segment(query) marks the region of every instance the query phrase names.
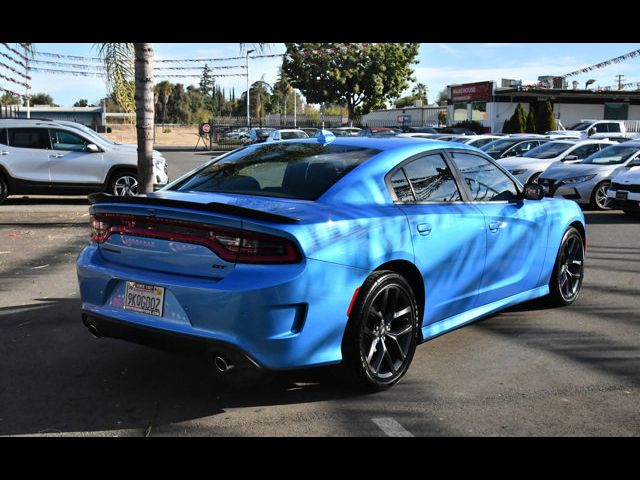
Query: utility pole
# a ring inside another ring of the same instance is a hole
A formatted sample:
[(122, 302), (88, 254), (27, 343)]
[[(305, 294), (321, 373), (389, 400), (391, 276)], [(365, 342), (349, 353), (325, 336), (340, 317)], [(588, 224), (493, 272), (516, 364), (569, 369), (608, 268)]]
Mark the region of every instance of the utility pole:
[(293, 92), (294, 94), (294, 128), (297, 128), (297, 94), (295, 90), (295, 88)]
[(249, 54), (255, 51), (253, 50), (248, 50), (246, 54), (246, 88), (247, 122), (247, 128), (250, 128), (250, 94), (249, 89), (250, 91), (249, 82)]
[(624, 75), (618, 74), (620, 75), (616, 75), (616, 77), (618, 81), (618, 90), (622, 90), (622, 86), (624, 79)]
[[(28, 79), (24, 79), (27, 80), (27, 85), (25, 88), (26, 92), (25, 90), (26, 95), (25, 95), (27, 111), (27, 118), (30, 119), (30, 100), (29, 89), (30, 87), (28, 83)], [(29, 64), (28, 57), (27, 53), (28, 53), (26, 46), (24, 49), (25, 65), (25, 76), (28, 77), (29, 75)]]

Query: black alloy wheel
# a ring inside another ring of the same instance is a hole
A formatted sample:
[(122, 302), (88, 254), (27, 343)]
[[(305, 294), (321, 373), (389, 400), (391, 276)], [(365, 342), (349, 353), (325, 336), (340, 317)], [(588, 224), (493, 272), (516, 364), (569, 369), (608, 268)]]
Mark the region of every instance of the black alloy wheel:
[(576, 228), (570, 227), (566, 232), (563, 238), (557, 257), (556, 262), (550, 283), (550, 298), (553, 304), (559, 306), (563, 306), (572, 304), (578, 296), (581, 288), (584, 276), (584, 263), (585, 253), (584, 242), (580, 233)]
[(354, 304), (343, 344), (344, 363), (347, 371), (369, 390), (381, 390), (394, 386), (407, 371), (414, 355), (419, 333), (419, 316), (415, 296), (410, 286), (402, 276), (392, 271), (379, 271), (372, 274), (364, 283)]

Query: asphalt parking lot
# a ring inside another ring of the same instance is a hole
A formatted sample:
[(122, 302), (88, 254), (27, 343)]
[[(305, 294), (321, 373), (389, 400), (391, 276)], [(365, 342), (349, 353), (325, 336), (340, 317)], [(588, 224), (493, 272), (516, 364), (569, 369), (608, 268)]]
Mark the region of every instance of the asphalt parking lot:
[[(383, 393), (361, 395), (332, 381), (335, 372), (331, 368), (285, 374), (272, 384), (238, 387), (222, 384), (207, 363), (111, 339), (93, 339), (80, 321), (80, 306), (74, 260), (88, 238), (88, 201), (84, 198), (10, 198), (0, 210), (0, 435), (129, 436), (195, 435), (200, 436), (375, 436), (394, 435), (435, 436), (638, 436), (640, 430), (640, 220), (617, 212), (585, 212), (590, 237), (582, 295), (572, 307), (548, 310), (537, 303), (522, 304), (419, 346), (409, 372), (397, 386)], [(171, 179), (209, 159), (210, 153), (167, 152)]]

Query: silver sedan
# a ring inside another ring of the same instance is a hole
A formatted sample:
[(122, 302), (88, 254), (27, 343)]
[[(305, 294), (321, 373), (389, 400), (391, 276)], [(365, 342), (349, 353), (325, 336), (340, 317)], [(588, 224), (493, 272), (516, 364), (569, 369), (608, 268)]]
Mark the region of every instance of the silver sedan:
[(543, 172), (538, 179), (538, 183), (544, 187), (546, 195), (575, 200), (581, 204), (589, 205), (594, 208), (603, 210), (608, 208), (607, 192), (611, 184), (611, 179), (619, 173), (626, 170), (640, 154), (640, 141), (632, 141), (621, 144), (613, 145), (591, 155), (581, 162), (573, 164), (554, 163)]

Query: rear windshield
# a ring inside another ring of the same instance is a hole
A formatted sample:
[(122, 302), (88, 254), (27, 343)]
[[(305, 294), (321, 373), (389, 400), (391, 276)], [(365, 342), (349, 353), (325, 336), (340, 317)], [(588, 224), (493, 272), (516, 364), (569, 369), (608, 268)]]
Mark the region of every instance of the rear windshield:
[(213, 192), (243, 194), (315, 200), (347, 173), (381, 151), (376, 149), (339, 145), (312, 143), (275, 143), (246, 147), (230, 154), (198, 171), (171, 189), (182, 191)]

